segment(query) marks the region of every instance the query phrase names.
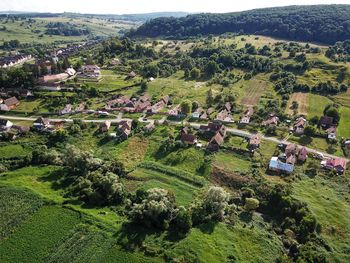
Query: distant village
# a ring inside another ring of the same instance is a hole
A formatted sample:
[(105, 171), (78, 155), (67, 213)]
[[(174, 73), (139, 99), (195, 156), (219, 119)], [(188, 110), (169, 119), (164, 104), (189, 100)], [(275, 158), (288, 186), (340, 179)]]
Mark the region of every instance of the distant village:
[[(156, 101), (145, 94), (138, 96), (128, 96), (120, 94), (111, 97), (105, 100), (104, 106), (97, 110), (88, 109), (84, 102), (74, 106), (68, 103), (56, 113), (57, 115), (94, 114), (101, 117), (109, 116), (111, 112), (132, 113), (140, 113), (146, 115), (158, 114), (171, 121), (176, 122), (187, 117), (193, 122), (206, 123), (199, 126), (196, 134), (186, 126), (182, 128), (179, 137), (183, 144), (203, 148), (203, 143), (199, 142), (198, 137), (204, 137), (208, 139), (205, 149), (210, 152), (218, 151), (223, 144), (229, 129), (226, 125), (235, 123), (233, 116), (233, 105), (229, 102), (224, 103), (219, 110), (212, 107), (207, 108), (197, 107), (189, 116), (181, 111), (181, 105), (172, 105), (170, 96), (164, 96)], [(102, 78), (101, 68), (97, 65), (89, 64), (83, 65), (77, 70), (69, 66), (62, 73), (52, 73), (53, 64), (63, 57), (73, 55), (82, 50), (95, 45), (98, 41), (90, 41), (80, 45), (74, 45), (53, 51), (49, 59), (37, 60), (29, 66), (37, 68), (39, 75), (34, 90), (25, 89), (15, 90), (0, 90), (0, 111), (5, 113), (16, 109), (20, 104), (20, 100), (30, 97), (34, 97), (35, 90), (48, 91), (66, 91), (70, 89), (64, 84), (69, 80), (78, 79), (82, 80), (86, 79), (98, 81)], [(268, 166), (270, 171), (280, 174), (291, 174), (294, 170), (296, 164), (306, 162), (310, 151), (305, 147), (301, 147), (288, 142), (279, 145), (281, 155), (271, 157)], [(12, 139), (25, 134), (32, 130), (43, 132), (54, 132), (64, 127), (64, 121), (54, 122), (44, 117), (40, 117), (33, 122), (33, 127), (15, 125), (9, 120), (0, 118), (0, 132), (12, 134)], [(112, 123), (109, 119), (100, 123), (99, 130), (103, 134), (109, 132), (110, 137), (127, 139), (132, 131), (132, 120), (120, 120), (115, 132), (110, 132)], [(320, 163), (323, 168), (336, 171), (340, 175), (345, 171), (347, 163), (345, 159), (339, 158), (327, 158), (320, 153), (316, 157), (320, 159)], [(337, 125), (331, 116), (321, 116), (318, 125), (328, 140), (336, 140)], [(12, 52), (9, 57), (0, 58), (0, 68), (6, 68), (13, 67), (34, 59), (30, 56)], [(303, 135), (308, 124), (304, 117), (300, 116), (290, 123), (289, 134)], [(259, 148), (263, 138), (262, 134), (257, 133), (245, 137), (247, 141), (247, 151), (253, 153)], [(250, 124), (254, 114), (254, 107), (246, 107), (237, 122), (240, 128)], [(273, 128), (278, 127), (280, 119), (272, 112), (267, 119), (259, 124), (264, 127)], [(154, 121), (143, 120), (148, 124), (143, 129), (150, 131), (156, 126)], [(125, 78), (132, 79), (136, 77), (137, 73), (130, 71)], [(109, 62), (113, 65), (119, 65), (120, 61), (115, 58)], [(350, 140), (345, 140), (344, 145), (345, 149), (350, 149)], [(155, 78), (148, 78), (149, 83)]]

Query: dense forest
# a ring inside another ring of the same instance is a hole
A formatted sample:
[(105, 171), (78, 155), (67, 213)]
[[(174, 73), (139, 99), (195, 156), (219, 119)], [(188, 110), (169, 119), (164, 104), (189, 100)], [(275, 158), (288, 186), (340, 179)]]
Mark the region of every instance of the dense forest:
[(220, 34), (228, 32), (247, 34), (257, 34), (288, 39), (302, 41), (311, 41), (329, 44), (333, 44), (338, 41), (343, 41), (350, 38), (350, 5), (319, 5), (315, 6), (295, 6), (259, 9), (243, 12), (220, 14), (196, 14), (178, 18), (170, 17), (157, 18), (149, 21), (141, 26), (135, 31), (130, 32), (131, 36), (161, 37), (176, 38), (183, 38), (195, 36), (214, 34)]

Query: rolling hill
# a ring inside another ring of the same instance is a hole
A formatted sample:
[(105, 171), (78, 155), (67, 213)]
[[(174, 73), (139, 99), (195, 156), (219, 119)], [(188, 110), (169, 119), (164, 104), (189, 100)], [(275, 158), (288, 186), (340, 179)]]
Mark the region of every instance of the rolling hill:
[(271, 8), (257, 9), (248, 11), (222, 14), (216, 14), (206, 13), (189, 15), (185, 17), (176, 18), (168, 17), (157, 18), (147, 22), (141, 26), (135, 31), (130, 33), (131, 36), (181, 38), (204, 35), (215, 34), (215, 35), (229, 32), (245, 34), (257, 34), (299, 41), (318, 42), (328, 44), (333, 44), (338, 41), (342, 41), (350, 38), (350, 5), (314, 5), (312, 6), (294, 6)]

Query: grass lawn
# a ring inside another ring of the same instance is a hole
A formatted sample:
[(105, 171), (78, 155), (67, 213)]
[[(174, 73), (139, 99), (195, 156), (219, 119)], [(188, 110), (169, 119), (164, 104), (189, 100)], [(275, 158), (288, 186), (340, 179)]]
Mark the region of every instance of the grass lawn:
[(324, 109), (327, 105), (332, 103), (332, 101), (326, 97), (324, 96), (308, 93), (308, 98), (307, 113), (309, 118), (311, 118), (314, 116), (319, 116), (319, 117), (323, 115), (323, 111)]
[(138, 168), (129, 175), (132, 180), (126, 180), (125, 182), (129, 190), (134, 191), (138, 189), (144, 189), (146, 190), (152, 188), (163, 188), (171, 191), (175, 194), (178, 204), (183, 205), (188, 205), (193, 199), (196, 192), (199, 188), (187, 182), (185, 182), (177, 178), (167, 175), (155, 171), (142, 168)]
[(46, 199), (61, 203), (66, 199), (62, 196), (64, 191), (58, 187), (54, 182), (60, 178), (60, 168), (52, 166), (48, 166), (38, 167), (29, 166), (17, 170), (6, 172), (0, 175), (0, 185), (8, 186), (13, 187), (21, 187), (29, 189), (33, 191), (41, 196)]
[(221, 151), (217, 153), (216, 152), (214, 159), (214, 165), (219, 167), (228, 171), (235, 171), (239, 172), (248, 171), (250, 168), (251, 164), (251, 160), (242, 156), (235, 154), (231, 152), (225, 152)]
[(29, 152), (29, 151), (19, 144), (9, 144), (7, 145), (0, 145), (0, 159), (4, 159), (20, 157), (26, 156)]
[(343, 137), (349, 139), (350, 137), (350, 108), (346, 107), (341, 107), (340, 110), (341, 117), (339, 125), (337, 131), (337, 133), (339, 137)]
[(193, 147), (187, 148), (182, 148), (170, 153), (167, 155), (157, 160), (163, 164), (171, 166), (179, 170), (183, 170), (196, 175), (203, 176), (207, 176), (209, 173), (208, 164), (205, 159), (205, 155), (204, 151), (197, 149)]
[(239, 223), (233, 227), (228, 227), (221, 223), (214, 225), (204, 225), (199, 228), (194, 228), (187, 237), (179, 241), (169, 253), (173, 256), (180, 262), (192, 261), (203, 262), (240, 262), (244, 263), (257, 262), (274, 262), (278, 256), (282, 253), (282, 246), (280, 241), (274, 236), (258, 226), (251, 229), (247, 227), (246, 229), (241, 225)]
[(318, 177), (311, 179), (307, 177), (304, 177), (293, 184), (293, 194), (295, 198), (307, 203), (311, 211), (315, 216), (319, 224), (321, 224), (322, 228), (321, 236), (325, 239), (332, 248), (332, 252), (329, 252), (329, 262), (350, 262), (349, 246), (350, 234), (350, 205), (346, 198), (349, 190), (347, 185), (341, 182), (343, 181), (339, 177), (339, 182), (336, 182), (337, 178), (325, 179)]

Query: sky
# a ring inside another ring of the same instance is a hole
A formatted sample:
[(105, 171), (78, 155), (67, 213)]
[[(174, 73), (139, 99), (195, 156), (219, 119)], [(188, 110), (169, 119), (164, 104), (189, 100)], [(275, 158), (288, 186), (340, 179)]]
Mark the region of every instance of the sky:
[(220, 13), (247, 10), (256, 8), (280, 6), (293, 5), (334, 4), (350, 4), (350, 0), (0, 0), (0, 11), (24, 11), (47, 12), (59, 13), (64, 12), (90, 13), (99, 14), (119, 14), (142, 13), (154, 12), (173, 11), (182, 11), (191, 13), (202, 12), (215, 12)]

